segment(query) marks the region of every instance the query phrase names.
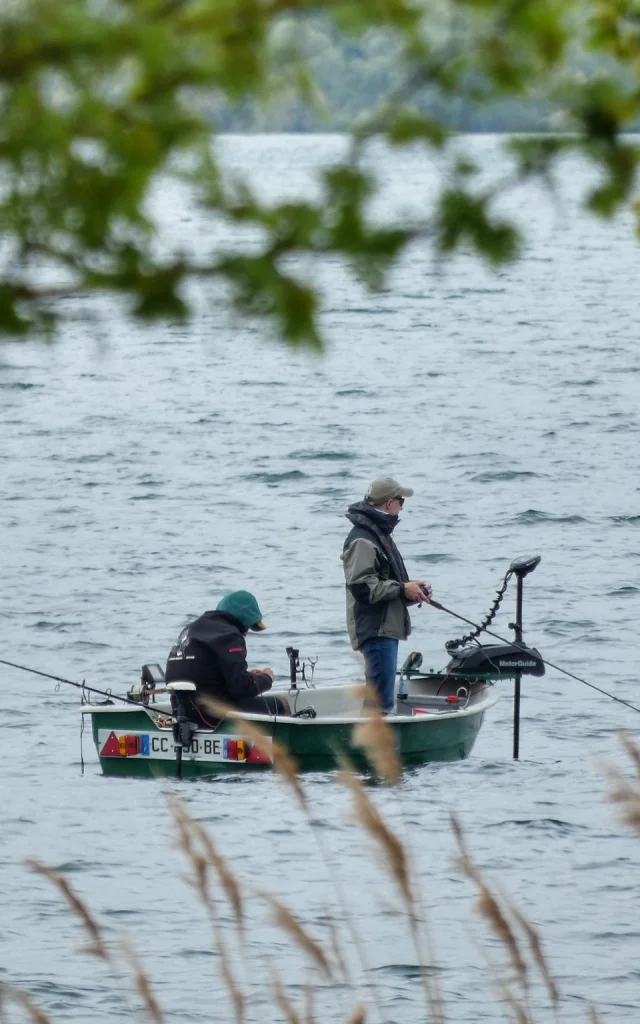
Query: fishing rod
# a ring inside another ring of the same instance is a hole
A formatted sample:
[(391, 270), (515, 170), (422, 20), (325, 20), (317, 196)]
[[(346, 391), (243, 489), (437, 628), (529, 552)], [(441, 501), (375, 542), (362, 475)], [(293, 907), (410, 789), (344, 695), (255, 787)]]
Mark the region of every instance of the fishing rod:
[[(557, 671), (591, 688), (615, 701), (624, 705), (640, 713), (640, 708), (612, 694), (569, 671), (541, 657), (544, 665)], [(509, 645), (513, 644), (513, 640), (508, 640), (484, 626), (479, 626), (471, 620), (461, 615), (432, 598), (425, 598), (425, 602), (467, 624), (472, 626), (479, 632), (483, 631), (501, 642)], [(520, 642), (516, 637), (516, 643)]]
[(115, 699), (123, 701), (125, 703), (134, 705), (140, 709), (141, 703), (128, 697), (114, 694), (110, 691), (105, 691), (89, 686), (84, 683), (80, 683), (61, 677), (2, 659), (0, 659), (0, 663), (11, 667), (61, 683), (67, 684), (79, 689), (106, 697), (111, 700)]

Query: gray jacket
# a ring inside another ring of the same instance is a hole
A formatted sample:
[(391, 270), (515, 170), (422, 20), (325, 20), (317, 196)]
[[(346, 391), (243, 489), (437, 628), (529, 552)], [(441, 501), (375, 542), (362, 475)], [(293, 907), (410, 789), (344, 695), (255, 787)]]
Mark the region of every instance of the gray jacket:
[(380, 636), (403, 640), (411, 633), (411, 626), (404, 594), (404, 583), (409, 578), (401, 556), (391, 536), (398, 517), (385, 515), (364, 501), (349, 507), (347, 517), (354, 526), (345, 541), (341, 558), (345, 575), (348, 632), (352, 647), (358, 650), (366, 640)]

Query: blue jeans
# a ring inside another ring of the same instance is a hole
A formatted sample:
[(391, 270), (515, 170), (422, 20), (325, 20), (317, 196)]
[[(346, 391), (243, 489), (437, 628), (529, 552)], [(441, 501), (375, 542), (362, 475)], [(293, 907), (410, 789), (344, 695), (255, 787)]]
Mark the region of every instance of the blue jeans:
[(377, 693), (381, 709), (384, 714), (389, 713), (395, 706), (395, 683), (399, 640), (385, 637), (376, 637), (365, 641), (360, 649), (365, 659), (365, 676), (367, 684), (373, 687)]

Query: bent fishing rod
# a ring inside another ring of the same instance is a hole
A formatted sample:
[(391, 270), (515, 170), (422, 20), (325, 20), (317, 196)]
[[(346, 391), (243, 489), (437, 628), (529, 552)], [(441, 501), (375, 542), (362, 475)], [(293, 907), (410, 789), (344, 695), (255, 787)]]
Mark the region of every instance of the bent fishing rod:
[(4, 659), (0, 659), (0, 664), (6, 665), (14, 668), (52, 680), (58, 683), (63, 683), (85, 691), (103, 696), (111, 700), (119, 700), (125, 703), (134, 705), (140, 709), (140, 702), (127, 697), (86, 685), (84, 682), (80, 683), (26, 666), (9, 661)]
[[(492, 619), (506, 589), (506, 582), (513, 573), (518, 577), (519, 588), (517, 614), (517, 620), (514, 626), (516, 633), (515, 644), (522, 645), (522, 581), (525, 576), (536, 568), (540, 561), (540, 556), (528, 559), (517, 559), (511, 565), (488, 620), (479, 624), (442, 604), (425, 593), (425, 603), (473, 627), (476, 635), (483, 632), (507, 645), (512, 645), (514, 641), (501, 636), (488, 628), (488, 624)], [(114, 699), (140, 707), (139, 701), (80, 683), (0, 658), (0, 663), (5, 665), (89, 692), (97, 694), (110, 700)], [(560, 672), (568, 677), (633, 710), (640, 713), (640, 708), (625, 700), (610, 693), (570, 671), (540, 656), (541, 661), (545, 666)]]
[[(544, 665), (557, 671), (591, 688), (615, 701), (640, 713), (640, 708), (623, 699), (612, 694), (554, 663), (542, 657), (540, 659)], [(425, 598), (425, 603), (429, 604), (438, 610), (442, 611), (463, 622), (474, 627), (477, 632), (483, 632), (505, 644), (511, 645), (514, 643), (513, 639), (506, 639), (484, 626), (478, 624), (447, 607), (432, 598)], [(521, 642), (516, 639), (516, 643)]]

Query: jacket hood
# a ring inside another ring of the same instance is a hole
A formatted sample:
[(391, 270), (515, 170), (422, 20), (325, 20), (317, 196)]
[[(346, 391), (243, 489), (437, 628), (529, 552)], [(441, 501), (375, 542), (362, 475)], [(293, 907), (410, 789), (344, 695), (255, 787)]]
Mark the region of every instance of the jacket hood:
[(346, 513), (346, 517), (354, 526), (374, 526), (382, 533), (390, 535), (393, 531), (399, 521), (399, 516), (381, 512), (365, 501), (361, 501), (351, 505)]
[(202, 616), (188, 627), (190, 638), (202, 641), (206, 641), (211, 634), (212, 627), (215, 633), (215, 621), (222, 620), (230, 625), (244, 635), (248, 632), (247, 628), (239, 618), (229, 612), (216, 609), (204, 612)]
[(246, 591), (241, 590), (232, 592), (224, 596), (217, 605), (217, 611), (226, 612), (234, 616), (241, 622), (245, 629), (260, 630), (266, 628), (262, 618), (262, 614), (256, 599), (252, 594)]

